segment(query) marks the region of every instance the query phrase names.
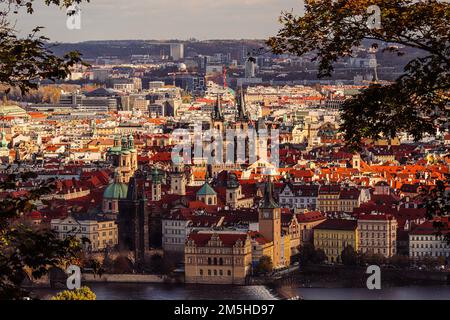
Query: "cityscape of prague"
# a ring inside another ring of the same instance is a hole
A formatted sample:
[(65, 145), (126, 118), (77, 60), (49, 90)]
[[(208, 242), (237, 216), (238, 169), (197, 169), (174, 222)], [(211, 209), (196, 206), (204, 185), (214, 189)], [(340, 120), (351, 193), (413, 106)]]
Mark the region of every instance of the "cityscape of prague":
[(174, 318), (191, 315), (201, 319), (212, 313), (270, 315), (278, 300), (297, 304), (304, 300), (450, 300), (450, 27), (450, 5), (447, 1), (425, 0), (224, 1), (213, 5), (205, 1), (108, 1), (32, 1), (0, 0), (0, 300), (106, 300), (241, 301), (266, 302), (248, 309), (227, 305), (223, 311), (180, 304), (169, 310)]

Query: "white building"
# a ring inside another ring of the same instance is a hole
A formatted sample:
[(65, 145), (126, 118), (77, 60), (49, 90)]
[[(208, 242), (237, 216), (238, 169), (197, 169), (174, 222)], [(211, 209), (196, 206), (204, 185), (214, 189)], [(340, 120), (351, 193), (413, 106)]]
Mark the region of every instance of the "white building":
[(280, 204), (282, 208), (301, 209), (316, 210), (319, 187), (318, 185), (297, 185), (288, 183), (281, 192), (279, 196)]
[(98, 217), (75, 218), (71, 215), (63, 219), (55, 219), (51, 220), (51, 229), (57, 233), (60, 240), (63, 240), (71, 236), (73, 236), (81, 241), (88, 238), (89, 242), (83, 243), (83, 248), (87, 251), (101, 251), (108, 247), (115, 247), (118, 243), (118, 228), (115, 221)]
[(183, 216), (183, 214), (176, 212), (162, 219), (162, 244), (164, 251), (178, 252), (183, 253), (185, 248), (185, 243), (190, 233), (194, 230), (209, 230), (213, 227), (217, 227), (223, 224), (224, 217), (210, 216), (198, 214), (200, 215)]
[(366, 214), (358, 216), (359, 249), (362, 254), (375, 254), (382, 255), (389, 258), (396, 254), (397, 242), (397, 227), (398, 225), (396, 219), (392, 215), (382, 214), (378, 214)]
[[(445, 241), (443, 236), (436, 235), (437, 231), (433, 226), (433, 222), (428, 221), (418, 226), (409, 233), (409, 256), (412, 258), (418, 259), (426, 257), (450, 257), (450, 247)], [(446, 233), (450, 232), (447, 226)]]

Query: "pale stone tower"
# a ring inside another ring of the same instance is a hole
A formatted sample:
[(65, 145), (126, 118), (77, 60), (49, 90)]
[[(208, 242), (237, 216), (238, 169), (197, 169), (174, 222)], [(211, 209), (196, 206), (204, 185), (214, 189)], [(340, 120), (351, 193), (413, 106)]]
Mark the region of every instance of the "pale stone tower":
[(227, 181), (226, 196), (226, 203), (230, 208), (235, 209), (238, 207), (239, 200), (241, 197), (242, 192), (240, 184), (235, 174), (230, 174)]
[(184, 166), (183, 161), (184, 160), (179, 157), (177, 157), (177, 158), (173, 160), (172, 169), (170, 173), (171, 194), (182, 195), (186, 195), (186, 186), (187, 182), (186, 177), (184, 170)]

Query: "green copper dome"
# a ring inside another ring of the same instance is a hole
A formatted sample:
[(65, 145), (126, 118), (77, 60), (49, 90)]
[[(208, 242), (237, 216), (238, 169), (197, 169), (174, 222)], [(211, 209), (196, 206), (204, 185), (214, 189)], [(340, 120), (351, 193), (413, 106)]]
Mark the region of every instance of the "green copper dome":
[(211, 186), (207, 183), (205, 183), (200, 189), (197, 193), (198, 196), (204, 196), (217, 195), (217, 194)]
[(127, 184), (114, 182), (108, 186), (104, 192), (103, 197), (103, 198), (108, 199), (125, 199), (127, 196), (128, 191), (128, 187)]

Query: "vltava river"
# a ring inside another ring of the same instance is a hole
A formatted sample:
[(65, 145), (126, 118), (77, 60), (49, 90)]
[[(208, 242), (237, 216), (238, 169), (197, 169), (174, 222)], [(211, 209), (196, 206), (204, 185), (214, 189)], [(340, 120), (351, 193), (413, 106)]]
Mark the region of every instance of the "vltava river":
[[(269, 300), (278, 299), (278, 295), (271, 290), (263, 286), (236, 286), (192, 285), (146, 284), (117, 283), (92, 283), (87, 285), (95, 292), (98, 300)], [(391, 287), (376, 291), (360, 288), (284, 288), (283, 292), (293, 296), (297, 295), (302, 297), (306, 300), (450, 300), (450, 286), (411, 286), (407, 287)], [(33, 291), (43, 299), (47, 299), (58, 292), (58, 290), (48, 289), (40, 289)]]

